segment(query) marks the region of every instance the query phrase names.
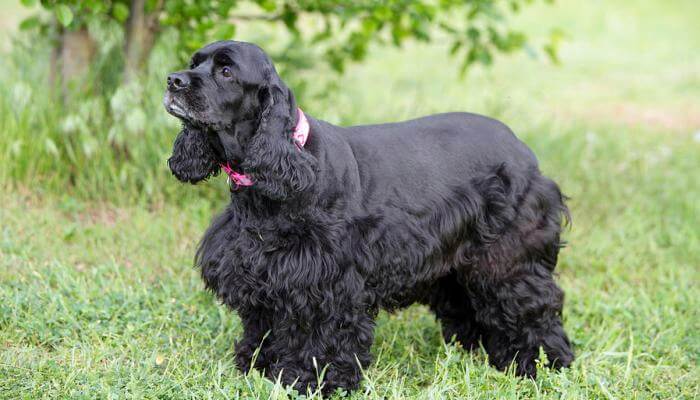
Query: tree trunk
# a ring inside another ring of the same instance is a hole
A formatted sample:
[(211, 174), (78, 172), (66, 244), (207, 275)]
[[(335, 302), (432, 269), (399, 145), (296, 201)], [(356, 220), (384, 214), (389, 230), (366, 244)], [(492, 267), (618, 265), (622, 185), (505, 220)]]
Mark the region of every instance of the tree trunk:
[(49, 86), (52, 94), (54, 94), (57, 88), (58, 79), (57, 72), (59, 68), (60, 62), (60, 44), (54, 42), (53, 46), (52, 46), (50, 55), (49, 81)]
[(125, 58), (124, 83), (127, 84), (135, 80), (148, 57), (155, 42), (156, 34), (159, 28), (158, 21), (158, 17), (163, 5), (163, 1), (159, 0), (152, 12), (147, 13), (145, 9), (145, 0), (131, 0), (129, 16), (126, 23)]
[[(70, 93), (81, 93), (89, 87), (89, 81), (88, 76), (93, 59), (96, 52), (96, 46), (85, 27), (75, 31), (62, 31), (60, 35), (58, 48), (52, 55), (52, 62), (59, 64), (53, 66), (56, 70), (60, 71), (61, 87), (63, 100), (66, 101)], [(50, 78), (55, 79), (54, 72)]]

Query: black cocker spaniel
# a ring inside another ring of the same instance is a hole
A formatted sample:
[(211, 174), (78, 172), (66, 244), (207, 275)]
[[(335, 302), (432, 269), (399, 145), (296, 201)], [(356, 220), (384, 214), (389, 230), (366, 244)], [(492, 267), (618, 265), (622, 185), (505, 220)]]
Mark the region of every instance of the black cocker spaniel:
[(417, 302), (428, 305), (441, 323), (445, 341), (457, 340), (467, 350), (483, 345), (493, 366), (503, 370), (512, 364), (518, 375), (534, 377), (541, 347), (553, 368), (567, 367), (574, 357), (561, 320), (563, 293), (552, 276), (562, 244), (559, 231), (568, 212), (557, 184), (541, 174), (535, 155), (502, 123), (482, 116), (465, 113), (448, 113), (392, 124), (339, 127), (306, 115), (298, 109), (293, 94), (280, 78), (268, 56), (255, 44), (227, 41), (210, 44), (194, 54), (188, 70), (170, 74), (164, 104), (169, 113), (183, 120), (183, 129), (176, 140), (169, 166), (179, 180), (196, 184), (224, 169), (231, 179), (231, 202), (222, 214), (215, 218), (199, 245), (196, 260), (207, 288), (240, 315), (244, 329), (243, 337), (235, 344), (236, 362), (243, 372), (253, 367), (300, 390), (315, 389), (325, 368), (322, 392), (358, 388), (362, 369), (370, 364), (375, 320), (379, 309), (395, 310)]

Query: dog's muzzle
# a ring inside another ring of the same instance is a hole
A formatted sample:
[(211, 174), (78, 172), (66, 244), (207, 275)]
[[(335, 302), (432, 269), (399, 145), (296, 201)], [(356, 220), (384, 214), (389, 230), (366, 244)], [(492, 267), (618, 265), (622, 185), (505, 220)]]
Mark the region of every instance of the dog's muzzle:
[(187, 111), (173, 95), (174, 94), (169, 91), (164, 94), (163, 104), (167, 112), (176, 117), (181, 118), (187, 118)]

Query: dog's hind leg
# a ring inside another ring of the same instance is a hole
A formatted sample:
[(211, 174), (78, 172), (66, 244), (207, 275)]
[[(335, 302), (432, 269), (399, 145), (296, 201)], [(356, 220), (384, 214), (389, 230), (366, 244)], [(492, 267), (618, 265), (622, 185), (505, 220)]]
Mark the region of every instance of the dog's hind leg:
[(468, 294), (464, 286), (460, 283), (458, 277), (452, 274), (442, 278), (435, 284), (428, 298), (428, 304), (435, 315), (441, 323), (443, 336), (446, 343), (450, 343), (453, 339), (461, 344), (465, 349), (470, 350), (478, 348), (480, 339), (482, 335), (482, 330), (475, 318), (475, 312)]
[[(526, 184), (519, 184), (515, 178), (500, 179), (501, 185), (481, 185), (491, 217), (485, 222), (495, 234), (486, 237), (494, 240), (483, 244), (479, 252), (474, 255), (474, 263), (465, 276), (476, 319), (484, 330), (482, 342), (493, 365), (504, 370), (514, 362), (516, 374), (532, 377), (536, 376), (536, 364), (541, 348), (547, 356), (550, 367), (558, 368), (568, 366), (574, 358), (568, 337), (564, 331), (561, 318), (564, 296), (553, 275), (561, 245), (560, 236), (562, 218), (567, 212), (560, 192), (555, 183), (537, 173), (532, 175)], [(516, 213), (511, 215), (507, 204), (517, 203)]]
[[(568, 367), (574, 358), (569, 340), (563, 328), (561, 317), (564, 299), (564, 293), (556, 283), (553, 274), (561, 244), (559, 239), (561, 214), (564, 209), (553, 184), (540, 186), (537, 192), (530, 192), (530, 196), (524, 200), (518, 217), (510, 231), (485, 248), (485, 252), (479, 256), (468, 276), (468, 287), (476, 314), (476, 320), (484, 327), (485, 333), (482, 342), (493, 365), (503, 370), (515, 361), (515, 374), (533, 377), (536, 375), (536, 363), (541, 348), (547, 356), (550, 368)], [(554, 194), (547, 197), (546, 186)]]
[(470, 283), (477, 321), (485, 328), (483, 343), (492, 364), (503, 371), (514, 362), (516, 374), (531, 377), (536, 376), (536, 362), (541, 347), (546, 354), (551, 367), (555, 368), (566, 367), (573, 361), (573, 355), (568, 338), (562, 326), (561, 315), (563, 303), (563, 291), (555, 284), (550, 270), (538, 262), (533, 261), (519, 264), (505, 277), (495, 280), (485, 277), (473, 279)]

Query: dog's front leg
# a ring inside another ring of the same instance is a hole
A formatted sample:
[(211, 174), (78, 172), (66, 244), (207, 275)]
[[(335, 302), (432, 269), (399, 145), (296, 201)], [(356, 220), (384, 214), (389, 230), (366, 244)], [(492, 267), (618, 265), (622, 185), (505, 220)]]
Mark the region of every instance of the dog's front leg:
[(269, 378), (275, 380), (279, 378), (286, 385), (292, 384), (302, 394), (315, 391), (322, 384), (321, 390), (324, 395), (331, 394), (339, 387), (350, 391), (357, 388), (361, 379), (361, 370), (369, 365), (371, 360), (370, 349), (373, 339), (374, 322), (372, 313), (365, 307), (356, 306), (350, 301), (342, 301), (342, 298), (329, 296), (330, 301), (313, 304), (296, 298), (299, 309), (286, 308), (280, 315), (276, 315), (273, 324), (274, 337), (269, 349), (275, 354), (276, 361), (271, 364), (267, 374)]
[(270, 340), (271, 328), (270, 320), (272, 311), (261, 308), (256, 308), (249, 310), (239, 310), (238, 314), (241, 319), (244, 330), (242, 338), (235, 343), (235, 360), (238, 367), (242, 372), (247, 373), (252, 367), (260, 370), (267, 369), (270, 363), (270, 358), (268, 349)]

